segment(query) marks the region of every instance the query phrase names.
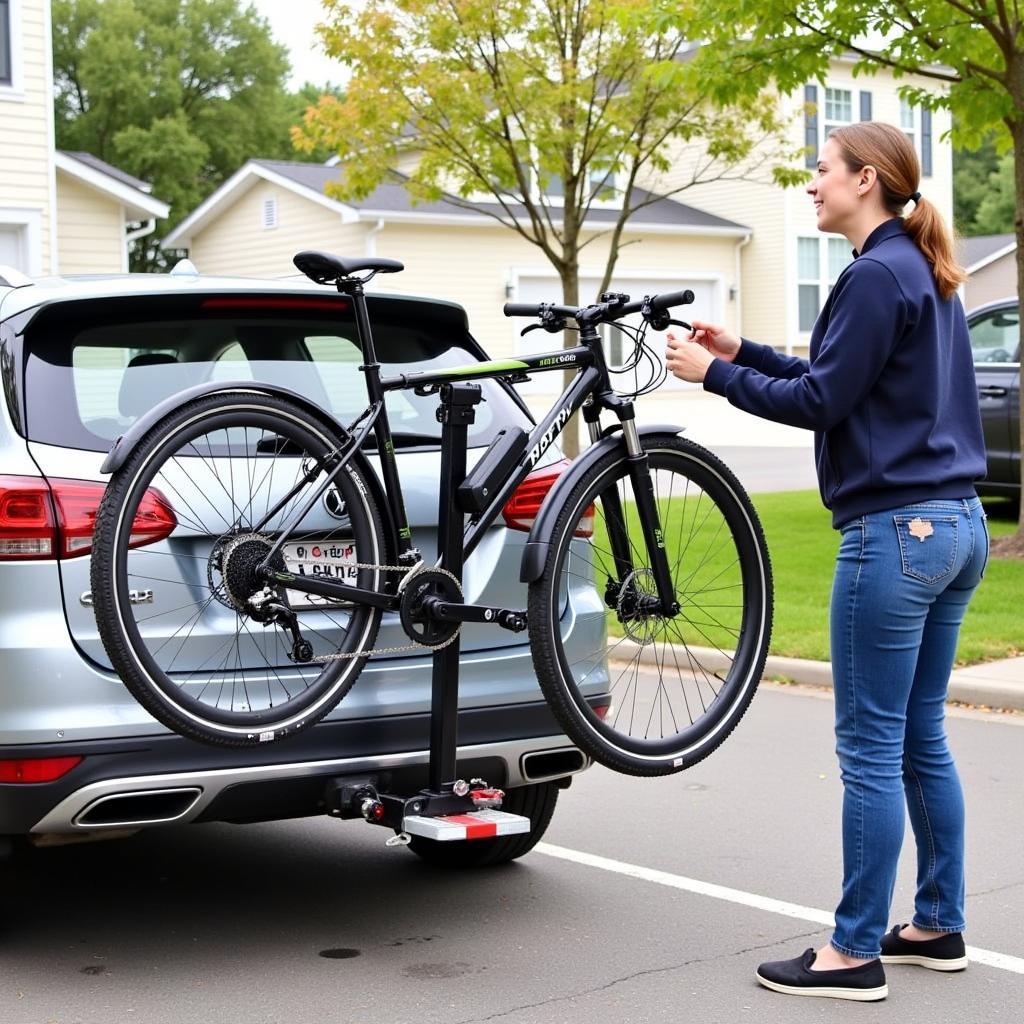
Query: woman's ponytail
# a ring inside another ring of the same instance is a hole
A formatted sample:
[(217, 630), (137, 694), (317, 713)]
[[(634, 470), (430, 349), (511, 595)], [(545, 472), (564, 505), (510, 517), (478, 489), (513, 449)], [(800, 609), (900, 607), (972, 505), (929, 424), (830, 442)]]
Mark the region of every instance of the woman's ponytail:
[(904, 219), (905, 230), (927, 259), (933, 270), (938, 291), (943, 299), (950, 299), (967, 276), (955, 260), (952, 237), (937, 207), (919, 193), (920, 167), (914, 147), (901, 130), (889, 124), (868, 121), (837, 128), (829, 134), (839, 145), (845, 162), (852, 171), (858, 171), (867, 164), (875, 168), (886, 208), (896, 216), (901, 215), (907, 203), (914, 201), (914, 208)]
[(943, 299), (949, 299), (966, 278), (966, 274), (956, 261), (950, 233), (939, 211), (928, 199), (922, 197), (916, 203), (910, 214), (904, 217), (905, 231), (917, 245), (932, 266), (938, 290)]

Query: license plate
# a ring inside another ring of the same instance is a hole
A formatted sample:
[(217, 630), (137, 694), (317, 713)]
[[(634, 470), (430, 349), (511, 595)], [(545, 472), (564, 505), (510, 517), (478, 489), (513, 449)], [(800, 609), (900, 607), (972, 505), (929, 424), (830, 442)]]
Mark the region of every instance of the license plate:
[[(356, 553), (354, 544), (350, 541), (310, 541), (285, 543), (282, 550), (287, 571), (297, 576), (303, 576), (347, 584), (353, 586), (357, 584)], [(286, 590), (287, 596), (292, 607), (310, 607), (319, 605), (336, 607), (347, 602), (293, 590)]]

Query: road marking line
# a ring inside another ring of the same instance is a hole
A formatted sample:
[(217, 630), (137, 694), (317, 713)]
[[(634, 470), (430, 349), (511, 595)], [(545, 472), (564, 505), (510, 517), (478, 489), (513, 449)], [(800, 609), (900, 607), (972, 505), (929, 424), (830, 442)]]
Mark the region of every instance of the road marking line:
[[(751, 893), (658, 870), (619, 861), (542, 842), (534, 847), (535, 852), (665, 886), (789, 917), (834, 927), (834, 915), (830, 912)], [(965, 949), (972, 963), (985, 965), (1024, 975), (1024, 958), (969, 946)]]

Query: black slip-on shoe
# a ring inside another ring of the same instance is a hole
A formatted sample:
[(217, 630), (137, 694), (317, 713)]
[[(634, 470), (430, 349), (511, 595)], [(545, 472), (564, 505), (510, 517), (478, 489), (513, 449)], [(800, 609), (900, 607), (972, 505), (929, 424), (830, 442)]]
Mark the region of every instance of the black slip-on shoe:
[(867, 961), (863, 966), (815, 972), (810, 969), (816, 958), (816, 952), (809, 947), (800, 957), (789, 960), (764, 963), (756, 971), (757, 980), (767, 988), (786, 994), (835, 998), (859, 1001), (876, 1001), (886, 998), (888, 991), (883, 967), (878, 960)]
[(886, 964), (905, 964), (921, 966), (931, 970), (950, 972), (963, 970), (969, 965), (962, 933), (947, 933), (928, 940), (911, 940), (901, 937), (900, 930), (907, 925), (896, 925), (881, 939), (881, 961)]

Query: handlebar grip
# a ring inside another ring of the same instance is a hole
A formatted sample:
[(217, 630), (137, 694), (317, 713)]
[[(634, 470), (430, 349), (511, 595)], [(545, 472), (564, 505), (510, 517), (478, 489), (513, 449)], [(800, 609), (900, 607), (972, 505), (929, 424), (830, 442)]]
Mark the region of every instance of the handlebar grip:
[(671, 307), (693, 303), (695, 297), (693, 291), (686, 289), (678, 292), (666, 293), (654, 296), (650, 302), (651, 308), (655, 310), (665, 310)]
[(509, 302), (504, 304), (503, 310), (505, 317), (535, 317), (539, 316), (543, 304), (535, 303), (513, 303)]

